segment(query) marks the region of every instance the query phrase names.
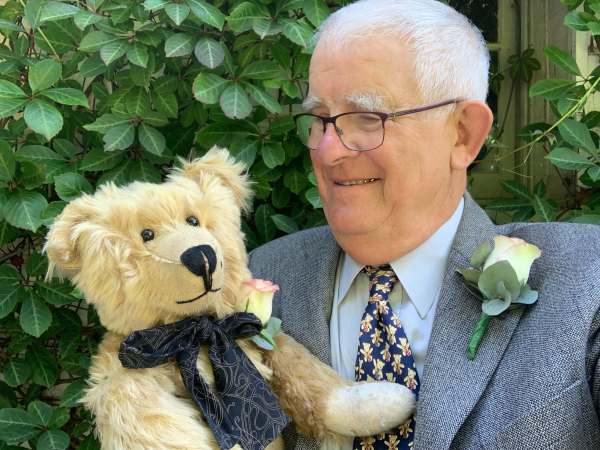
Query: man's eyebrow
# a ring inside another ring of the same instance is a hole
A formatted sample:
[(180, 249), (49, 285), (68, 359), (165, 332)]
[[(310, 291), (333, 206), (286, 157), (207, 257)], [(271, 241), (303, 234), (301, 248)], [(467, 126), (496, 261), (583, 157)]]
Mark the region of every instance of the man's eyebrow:
[(383, 95), (373, 92), (358, 92), (345, 96), (345, 102), (360, 110), (369, 111), (382, 111), (380, 112), (392, 111), (387, 97)]
[(302, 106), (304, 110), (311, 110), (317, 107), (322, 105), (323, 103), (321, 99), (315, 96), (309, 94), (305, 100), (303, 101)]

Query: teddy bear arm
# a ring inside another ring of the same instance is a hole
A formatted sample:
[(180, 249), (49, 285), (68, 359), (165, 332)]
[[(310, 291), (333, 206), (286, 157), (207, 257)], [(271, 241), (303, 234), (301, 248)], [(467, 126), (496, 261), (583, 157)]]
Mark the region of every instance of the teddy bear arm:
[[(299, 432), (320, 439), (336, 439), (337, 435), (350, 436), (361, 436), (377, 434), (404, 423), (414, 411), (415, 403), (414, 394), (407, 388), (399, 384), (386, 382), (350, 382), (342, 379), (334, 370), (314, 357), (306, 348), (284, 333), (276, 336), (277, 349), (265, 353), (266, 361), (273, 371), (272, 386), (283, 408), (292, 418)], [(382, 408), (382, 405), (390, 405), (394, 408)]]
[[(85, 405), (95, 416), (96, 430), (104, 450), (135, 450), (140, 449), (199, 450), (218, 449), (211, 431), (203, 420), (200, 412), (190, 400), (179, 396), (179, 390), (173, 380), (171, 371), (166, 368), (140, 369), (115, 368), (116, 363), (113, 358), (97, 358), (91, 372), (91, 385), (86, 392), (83, 400)], [(99, 365), (103, 360), (114, 360), (104, 373)]]

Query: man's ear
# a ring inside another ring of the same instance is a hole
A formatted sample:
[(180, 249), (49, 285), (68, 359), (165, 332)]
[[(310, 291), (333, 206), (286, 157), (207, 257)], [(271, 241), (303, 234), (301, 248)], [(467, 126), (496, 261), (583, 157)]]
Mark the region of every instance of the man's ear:
[(49, 267), (45, 278), (50, 279), (53, 275), (55, 270), (58, 269), (59, 274), (68, 276), (69, 278), (76, 274), (80, 269), (80, 259), (78, 249), (78, 242), (80, 235), (80, 225), (86, 221), (90, 215), (90, 208), (88, 204), (88, 198), (83, 197), (69, 203), (55, 219), (46, 237), (46, 241), (43, 250), (47, 254), (49, 261)]
[(451, 167), (456, 170), (466, 170), (469, 165), (474, 161), (477, 156), (487, 137), (493, 122), (493, 113), (485, 102), (474, 100), (469, 100), (458, 103), (454, 114), (456, 129), (456, 138), (452, 152), (451, 161)]
[(182, 167), (179, 173), (199, 183), (207, 176), (217, 176), (223, 184), (231, 190), (238, 205), (243, 212), (248, 212), (250, 208), (250, 201), (252, 196), (251, 183), (247, 174), (246, 168), (243, 164), (236, 161), (226, 149), (215, 146), (210, 149), (205, 155), (192, 161), (182, 161)]

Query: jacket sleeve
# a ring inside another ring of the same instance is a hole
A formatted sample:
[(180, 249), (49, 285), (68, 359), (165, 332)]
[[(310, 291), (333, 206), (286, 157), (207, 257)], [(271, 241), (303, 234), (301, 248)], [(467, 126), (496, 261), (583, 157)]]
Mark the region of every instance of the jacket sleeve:
[(591, 324), (589, 337), (588, 340), (587, 359), (586, 363), (587, 369), (587, 374), (589, 385), (597, 415), (600, 417), (600, 306), (596, 312)]

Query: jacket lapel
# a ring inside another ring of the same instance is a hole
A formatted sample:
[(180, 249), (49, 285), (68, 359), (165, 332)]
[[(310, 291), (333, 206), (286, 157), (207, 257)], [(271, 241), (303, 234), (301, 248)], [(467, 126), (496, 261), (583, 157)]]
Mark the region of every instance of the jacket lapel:
[[(330, 339), (330, 321), (336, 271), (341, 250), (332, 235), (328, 227), (323, 227), (311, 231), (310, 237), (301, 242), (301, 253), (310, 257), (301, 259), (305, 263), (310, 260), (310, 267), (296, 267), (297, 273), (302, 274), (302, 279), (297, 281), (286, 290), (287, 295), (282, 295), (281, 302), (282, 309), (281, 313), (283, 322), (286, 326), (286, 332), (301, 342), (316, 356), (324, 363), (331, 365)], [(307, 300), (298, 301), (298, 297), (303, 297)]]
[(448, 265), (436, 311), (424, 368), (417, 411), (415, 449), (448, 449), (455, 435), (484, 391), (505, 350), (522, 313), (518, 310), (512, 311), (502, 319), (493, 319), (484, 337), (474, 360), (470, 362), (466, 356), (466, 349), (472, 332), (481, 312), (481, 302), (470, 293), (461, 277), (455, 270), (469, 266), (469, 257), (480, 243), (491, 240), (496, 233), (494, 225), (483, 210), (477, 206), (470, 196), (465, 194), (465, 209), (449, 257)]

